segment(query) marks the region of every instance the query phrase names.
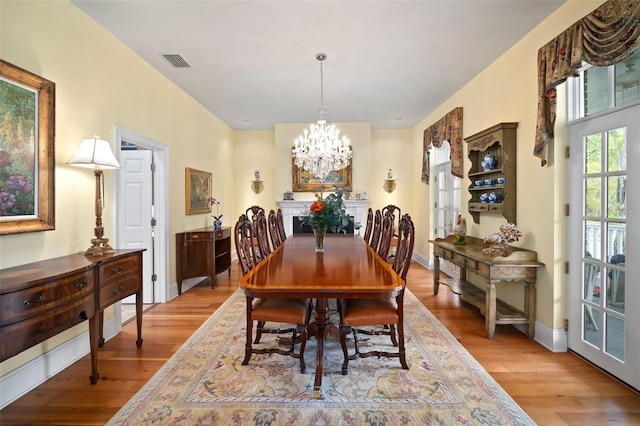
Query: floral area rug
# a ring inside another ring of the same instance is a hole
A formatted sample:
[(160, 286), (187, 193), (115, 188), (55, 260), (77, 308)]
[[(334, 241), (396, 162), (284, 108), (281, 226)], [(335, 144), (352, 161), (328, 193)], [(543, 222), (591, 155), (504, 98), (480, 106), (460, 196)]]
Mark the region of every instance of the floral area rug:
[[(323, 384), (323, 399), (313, 399), (316, 341), (311, 337), (305, 350), (306, 374), (300, 374), (298, 360), (280, 355), (253, 355), (248, 366), (243, 366), (245, 334), (245, 297), (239, 289), (207, 320), (139, 392), (110, 420), (109, 425), (442, 425), (530, 425), (535, 424), (413, 294), (405, 290), (405, 338), (409, 370), (402, 370), (397, 359), (369, 358), (349, 361), (349, 375), (341, 376), (342, 352), (337, 338), (326, 338)], [(373, 336), (371, 345), (390, 346), (389, 336)], [(263, 335), (262, 344), (274, 344), (274, 335)], [(337, 324), (337, 315), (334, 311), (332, 320)]]

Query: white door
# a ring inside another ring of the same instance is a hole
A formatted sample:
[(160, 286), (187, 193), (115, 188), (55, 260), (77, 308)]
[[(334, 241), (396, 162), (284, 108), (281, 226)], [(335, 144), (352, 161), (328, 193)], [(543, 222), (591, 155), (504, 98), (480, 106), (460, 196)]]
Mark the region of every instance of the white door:
[(581, 120), (569, 127), (570, 153), (568, 176), (569, 212), (568, 223), (568, 256), (569, 264), (568, 287), (568, 344), (569, 348), (636, 389), (640, 389), (640, 295), (640, 167), (640, 106), (634, 106), (593, 118)]
[[(130, 249), (145, 248), (143, 255), (143, 303), (149, 304), (154, 302), (154, 289), (152, 277), (155, 273), (154, 261), (153, 228), (153, 199), (152, 195), (153, 185), (152, 166), (153, 152), (149, 150), (121, 150), (120, 155), (120, 162), (122, 166), (123, 192), (123, 204), (119, 207), (123, 230), (119, 247)], [(135, 294), (124, 299), (121, 303), (135, 303)]]

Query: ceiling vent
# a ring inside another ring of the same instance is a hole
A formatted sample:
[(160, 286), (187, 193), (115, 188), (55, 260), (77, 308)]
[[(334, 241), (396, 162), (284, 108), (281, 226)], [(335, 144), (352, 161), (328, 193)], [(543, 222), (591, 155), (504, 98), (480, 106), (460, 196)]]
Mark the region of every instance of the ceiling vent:
[(180, 55), (176, 54), (164, 54), (163, 57), (176, 68), (189, 68), (190, 66)]

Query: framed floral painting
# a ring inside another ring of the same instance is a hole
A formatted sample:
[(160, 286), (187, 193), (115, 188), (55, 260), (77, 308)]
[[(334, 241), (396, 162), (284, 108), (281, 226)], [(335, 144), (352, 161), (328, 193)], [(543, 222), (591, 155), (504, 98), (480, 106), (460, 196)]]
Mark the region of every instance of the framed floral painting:
[(336, 186), (340, 188), (346, 188), (346, 192), (350, 192), (352, 187), (352, 167), (351, 163), (345, 168), (341, 170), (333, 171), (323, 179), (316, 176), (302, 168), (298, 167), (292, 158), (292, 186), (293, 192), (330, 192), (334, 190)]
[(211, 206), (208, 200), (212, 195), (212, 174), (207, 172), (190, 168), (186, 168), (185, 179), (185, 207), (187, 215), (191, 215), (211, 212)]
[(3, 130), (0, 134), (0, 234), (9, 234), (42, 231), (55, 229), (54, 145), (55, 125), (55, 83), (0, 59), (0, 118)]

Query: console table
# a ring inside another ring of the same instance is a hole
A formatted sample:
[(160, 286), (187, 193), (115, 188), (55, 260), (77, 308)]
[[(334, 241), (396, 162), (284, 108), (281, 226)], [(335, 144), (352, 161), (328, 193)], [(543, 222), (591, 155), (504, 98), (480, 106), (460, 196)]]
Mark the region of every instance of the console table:
[(97, 383), (99, 377), (97, 369), (98, 358), (97, 353), (98, 347), (104, 345), (103, 330), (103, 311), (112, 304), (132, 294), (136, 294), (137, 347), (141, 347), (142, 303), (142, 249), (117, 250), (113, 253), (100, 256), (87, 256), (77, 254), (41, 261), (0, 270), (0, 362), (5, 360), (71, 327), (88, 319), (89, 327), (92, 372), (90, 378), (92, 384)]
[[(509, 255), (505, 257), (483, 254), (483, 239), (466, 236), (467, 245), (454, 245), (452, 236), (445, 239), (429, 240), (434, 246), (434, 295), (438, 294), (440, 284), (446, 285), (464, 301), (478, 307), (485, 318), (486, 332), (489, 339), (494, 337), (496, 324), (526, 324), (526, 336), (533, 339), (535, 327), (535, 287), (537, 268), (545, 266), (537, 260), (537, 252), (511, 247)], [(496, 298), (496, 283), (524, 282), (524, 313)], [(447, 260), (460, 267), (460, 279), (454, 279), (440, 277), (440, 258)], [(486, 291), (467, 281), (467, 273), (468, 269), (486, 280)]]
[(182, 283), (184, 279), (197, 277), (208, 276), (211, 282), (211, 287), (214, 288), (216, 275), (227, 270), (230, 276), (231, 256), (231, 226), (224, 226), (219, 229), (211, 226), (176, 234), (176, 262), (178, 294), (182, 294)]

